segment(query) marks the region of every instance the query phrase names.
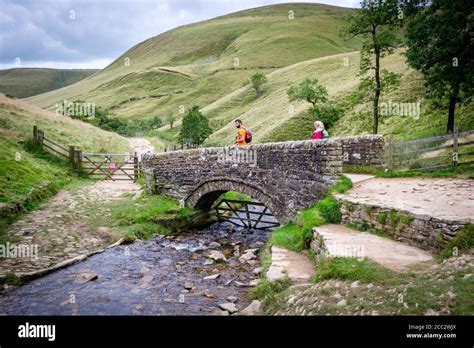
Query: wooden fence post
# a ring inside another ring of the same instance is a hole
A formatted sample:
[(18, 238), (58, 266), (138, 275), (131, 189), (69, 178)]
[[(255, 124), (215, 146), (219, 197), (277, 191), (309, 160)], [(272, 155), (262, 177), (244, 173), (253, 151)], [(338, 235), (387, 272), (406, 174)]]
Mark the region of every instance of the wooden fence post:
[(77, 172), (80, 172), (82, 168), (82, 159), (81, 155), (82, 153), (80, 149), (76, 149), (78, 150), (75, 150), (75, 168)]
[(35, 142), (38, 142), (38, 136), (37, 134), (38, 128), (35, 124), (33, 127), (33, 138)]
[(458, 164), (458, 147), (459, 131), (457, 127), (455, 125), (453, 133), (453, 149), (452, 162), (453, 166), (457, 166)]
[(37, 131), (38, 139), (38, 143), (41, 148), (43, 147), (44, 133), (44, 131), (38, 129)]
[(138, 179), (139, 173), (139, 167), (138, 156), (136, 152), (134, 154), (134, 180), (136, 181)]
[(73, 169), (75, 169), (75, 147), (73, 146), (69, 146), (69, 161)]

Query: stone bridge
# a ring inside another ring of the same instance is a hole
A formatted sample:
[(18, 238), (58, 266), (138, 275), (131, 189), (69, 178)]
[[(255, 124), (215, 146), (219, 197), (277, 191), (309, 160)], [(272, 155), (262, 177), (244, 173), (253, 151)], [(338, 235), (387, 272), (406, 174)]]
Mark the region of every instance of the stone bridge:
[(355, 148), (360, 152), (362, 142), (354, 140), (342, 142), (340, 138), (318, 141), (299, 141), (257, 144), (241, 148), (237, 147), (205, 148), (159, 153), (148, 153), (142, 156), (141, 168), (145, 175), (148, 190), (155, 193), (171, 195), (190, 207), (207, 212), (220, 195), (228, 191), (237, 191), (248, 195), (264, 204), (280, 223), (285, 223), (294, 218), (298, 210), (324, 197), (330, 185), (334, 183), (342, 173), (344, 157), (353, 158), (343, 154), (343, 148), (348, 148), (347, 143), (359, 144)]

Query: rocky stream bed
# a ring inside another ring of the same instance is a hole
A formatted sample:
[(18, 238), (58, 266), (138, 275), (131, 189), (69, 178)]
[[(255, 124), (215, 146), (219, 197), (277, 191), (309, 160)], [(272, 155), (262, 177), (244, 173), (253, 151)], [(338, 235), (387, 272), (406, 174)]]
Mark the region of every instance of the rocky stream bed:
[(249, 291), (250, 287), (255, 286), (260, 272), (259, 251), (265, 244), (271, 231), (235, 229), (227, 222), (219, 222), (202, 229), (190, 231), (173, 236), (156, 236), (147, 241), (137, 241), (131, 244), (111, 248), (102, 253), (94, 255), (84, 261), (62, 269), (18, 287), (10, 286), (4, 289), (0, 296), (0, 314), (10, 315), (226, 315), (238, 313), (250, 304)]

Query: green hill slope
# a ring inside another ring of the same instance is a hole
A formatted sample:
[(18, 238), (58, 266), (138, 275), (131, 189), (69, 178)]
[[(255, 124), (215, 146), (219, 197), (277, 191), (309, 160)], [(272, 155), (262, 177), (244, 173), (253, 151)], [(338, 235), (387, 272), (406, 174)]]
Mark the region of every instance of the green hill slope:
[[(240, 87), (254, 71), (270, 72), (305, 60), (358, 50), (361, 41), (346, 42), (338, 36), (339, 27), (343, 24), (343, 16), (354, 10), (350, 9), (318, 4), (281, 4), (243, 11), (206, 21), (180, 27), (144, 41), (129, 50), (102, 71), (87, 79), (67, 87), (30, 98), (31, 102), (43, 107), (51, 108), (59, 101), (77, 98), (95, 103), (100, 107), (108, 109), (119, 117), (138, 118), (154, 115), (164, 116), (169, 112), (179, 113), (180, 106), (186, 108), (193, 104), (204, 106), (210, 104)], [(291, 10), (294, 14), (294, 19), (288, 18)]]
[[(301, 82), (305, 77), (316, 78), (328, 89), (331, 104), (340, 107), (343, 111), (339, 120), (330, 130), (331, 136), (369, 133), (372, 129), (372, 105), (370, 101), (352, 104), (349, 97), (358, 84), (359, 52), (352, 52), (304, 61), (275, 71), (267, 75), (268, 80), (263, 95), (256, 99), (255, 92), (249, 87), (242, 87), (203, 108), (202, 112), (210, 119), (210, 124), (215, 132), (206, 140), (206, 145), (226, 145), (235, 137), (235, 127), (232, 121), (237, 118), (242, 119), (245, 125), (252, 130), (255, 142), (302, 140), (310, 137), (314, 120), (308, 111), (310, 104), (305, 102), (290, 103), (287, 96), (287, 86)], [(381, 115), (380, 126), (380, 133), (393, 135), (395, 139), (402, 140), (444, 133), (447, 119), (447, 110), (441, 105), (434, 105), (425, 98), (425, 90), (421, 75), (406, 65), (403, 48), (386, 57), (381, 61), (384, 68), (402, 75), (400, 87), (386, 95), (382, 96), (381, 103), (420, 103), (420, 117)], [(456, 114), (456, 124), (461, 130), (474, 129), (474, 119), (472, 115), (474, 103), (466, 103)], [(168, 125), (160, 130), (165, 133), (177, 133), (177, 128), (170, 132)], [(180, 122), (175, 125), (179, 128)], [(347, 67), (345, 62), (350, 62)]]
[(29, 140), (32, 135), (32, 128), (34, 124), (44, 131), (48, 138), (65, 145), (74, 145), (84, 151), (97, 152), (121, 153), (129, 151), (127, 140), (119, 135), (101, 130), (88, 124), (46, 111), (22, 101), (8, 98), (0, 94), (0, 243), (2, 239), (2, 232), (9, 222), (16, 217), (18, 213), (32, 208), (39, 202), (52, 194), (72, 179), (68, 164), (52, 156), (46, 155), (34, 148)]
[(0, 93), (13, 96), (17, 98), (24, 98), (54, 90), (69, 85), (86, 78), (100, 70), (97, 69), (59, 69), (37, 68), (13, 68), (15, 69), (0, 70)]
[(37, 125), (40, 129), (44, 130), (48, 138), (61, 144), (78, 146), (84, 152), (125, 152), (129, 151), (127, 139), (113, 132), (108, 132), (78, 120), (76, 120), (47, 111), (23, 101), (12, 99), (0, 94), (0, 133), (5, 135), (13, 139), (18, 142), (23, 142), (32, 136), (32, 129), (33, 125)]

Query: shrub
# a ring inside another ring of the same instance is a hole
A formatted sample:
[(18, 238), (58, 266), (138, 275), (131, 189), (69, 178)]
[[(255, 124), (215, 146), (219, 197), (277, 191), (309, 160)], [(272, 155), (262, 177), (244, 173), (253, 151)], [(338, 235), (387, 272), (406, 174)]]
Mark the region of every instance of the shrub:
[(314, 107), (313, 113), (315, 116), (315, 120), (322, 121), (325, 126), (325, 129), (330, 129), (339, 119), (344, 113), (344, 109), (340, 107), (324, 104), (326, 105), (318, 105)]
[(259, 72), (255, 72), (249, 79), (249, 80), (252, 86), (256, 92), (256, 96), (259, 97), (262, 95), (262, 85), (267, 82), (267, 78), (266, 77), (263, 73)]
[(331, 223), (338, 224), (341, 222), (342, 216), (340, 209), (340, 204), (335, 198), (330, 195), (328, 196), (319, 202), (318, 201), (317, 207), (319, 211), (321, 216), (323, 217), (326, 222)]

